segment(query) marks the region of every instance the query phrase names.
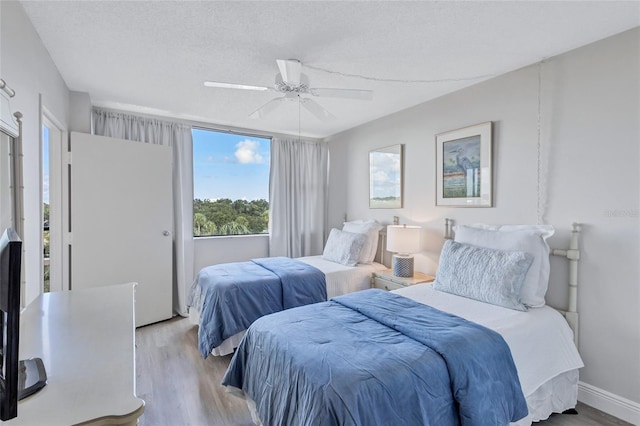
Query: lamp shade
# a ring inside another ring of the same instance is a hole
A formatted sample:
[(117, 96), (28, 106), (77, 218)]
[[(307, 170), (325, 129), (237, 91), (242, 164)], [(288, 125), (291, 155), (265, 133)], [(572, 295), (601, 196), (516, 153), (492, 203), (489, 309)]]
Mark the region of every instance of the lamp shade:
[(389, 225), (387, 228), (387, 251), (404, 254), (416, 253), (420, 251), (420, 240), (421, 228), (418, 226), (396, 225)]

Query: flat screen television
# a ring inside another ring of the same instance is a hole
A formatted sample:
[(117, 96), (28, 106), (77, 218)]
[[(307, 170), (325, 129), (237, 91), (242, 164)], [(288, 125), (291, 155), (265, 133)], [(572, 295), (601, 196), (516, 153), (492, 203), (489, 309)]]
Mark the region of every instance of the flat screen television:
[(17, 401), (36, 392), (46, 384), (46, 373), (41, 359), (35, 358), (19, 362), (20, 305), (20, 285), (22, 242), (14, 229), (8, 227), (0, 238), (0, 322), (2, 329), (0, 335), (0, 420), (5, 421), (17, 416)]

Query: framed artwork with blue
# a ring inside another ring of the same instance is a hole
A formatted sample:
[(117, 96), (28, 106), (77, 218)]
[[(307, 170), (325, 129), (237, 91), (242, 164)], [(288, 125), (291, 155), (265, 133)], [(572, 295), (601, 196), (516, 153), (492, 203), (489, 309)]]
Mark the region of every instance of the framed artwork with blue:
[(492, 207), (492, 121), (442, 133), (436, 135), (436, 206), (465, 207)]

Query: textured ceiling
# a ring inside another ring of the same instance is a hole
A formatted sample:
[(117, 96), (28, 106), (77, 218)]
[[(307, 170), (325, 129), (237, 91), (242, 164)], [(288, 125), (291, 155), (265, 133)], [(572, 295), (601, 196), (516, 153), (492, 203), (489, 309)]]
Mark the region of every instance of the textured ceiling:
[[(595, 2), (339, 2), (309, 1), (290, 2), (76, 1), (22, 1), (23, 6), (70, 90), (89, 93), (95, 105), (163, 115), (268, 132), (325, 137), (496, 76), (640, 25), (640, 2)], [(275, 59), (300, 59), (313, 87), (373, 89), (373, 101), (323, 98), (313, 98), (337, 118), (324, 123), (289, 101), (264, 119), (250, 119), (248, 115), (279, 94), (203, 87), (206, 80), (272, 87), (277, 70)]]

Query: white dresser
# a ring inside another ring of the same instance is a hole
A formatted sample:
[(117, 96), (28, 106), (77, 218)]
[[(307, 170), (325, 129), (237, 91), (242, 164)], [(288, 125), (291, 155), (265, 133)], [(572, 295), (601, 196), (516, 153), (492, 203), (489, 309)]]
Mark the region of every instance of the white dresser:
[(135, 284), (125, 284), (79, 290), (42, 294), (21, 313), (20, 359), (39, 357), (43, 359), (48, 379), (47, 384), (42, 390), (18, 403), (18, 417), (1, 423), (11, 425), (72, 425), (80, 423), (84, 425), (137, 425), (139, 416), (144, 412), (144, 401), (135, 395), (135, 343), (134, 310)]

